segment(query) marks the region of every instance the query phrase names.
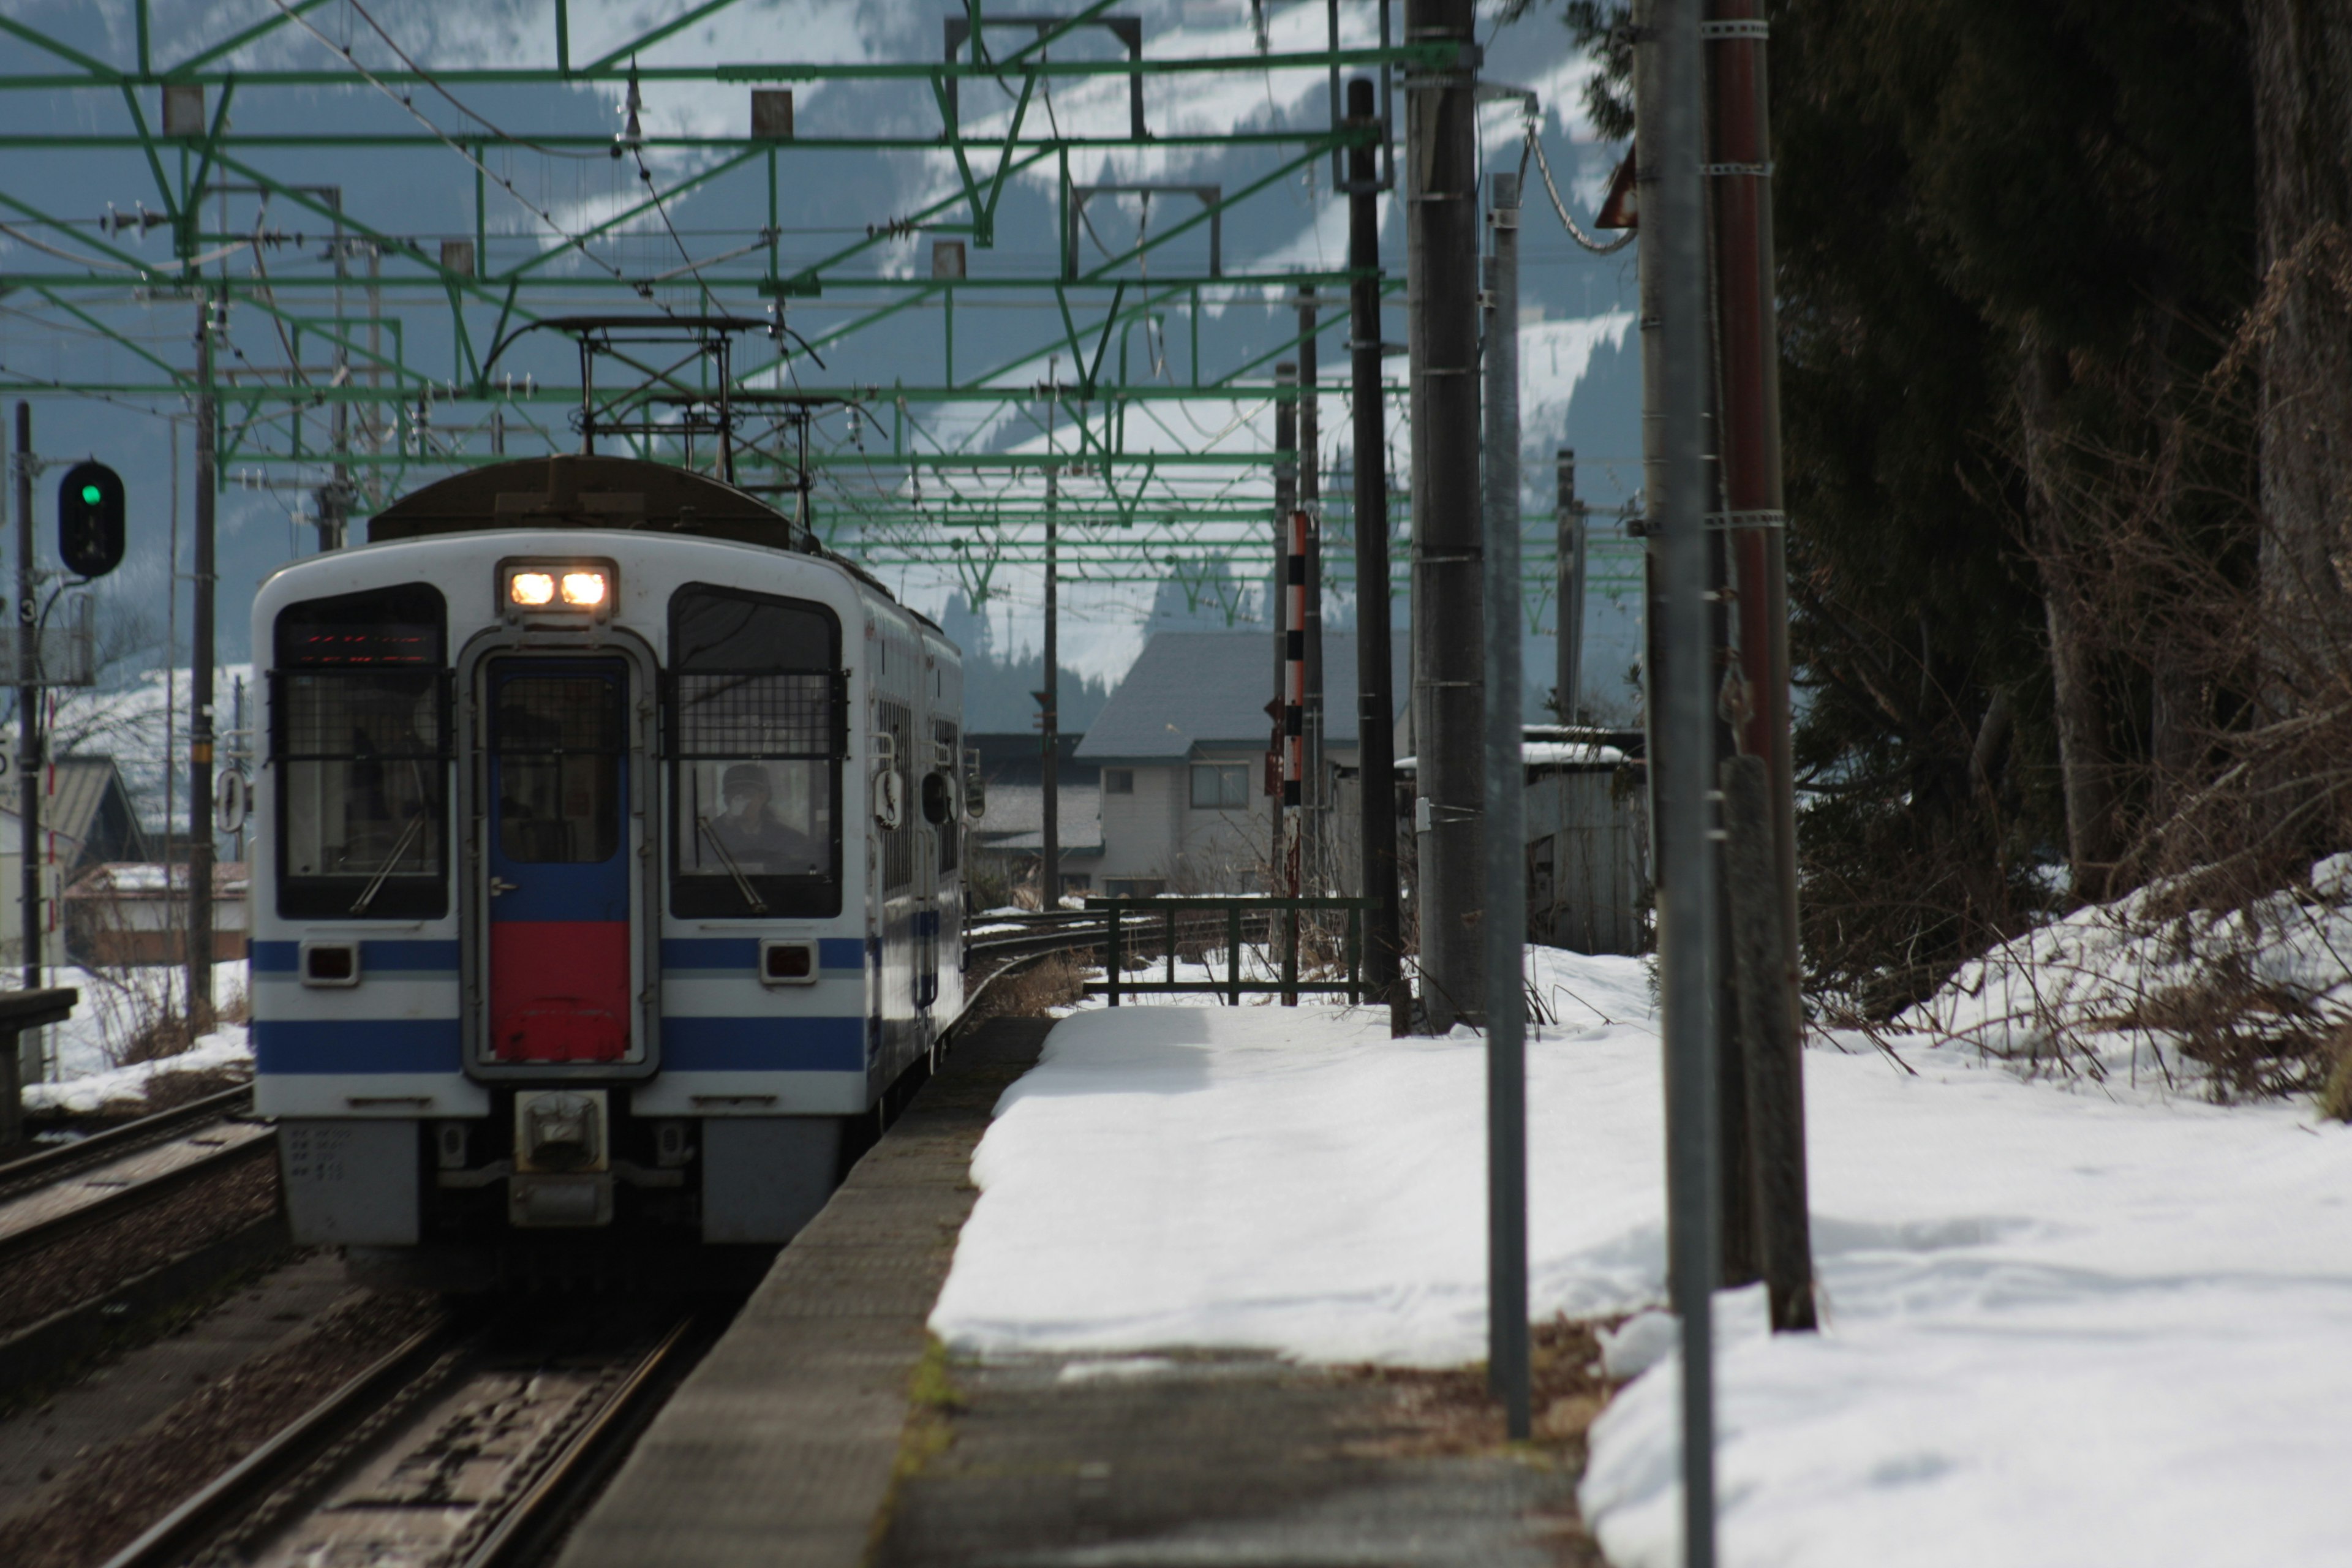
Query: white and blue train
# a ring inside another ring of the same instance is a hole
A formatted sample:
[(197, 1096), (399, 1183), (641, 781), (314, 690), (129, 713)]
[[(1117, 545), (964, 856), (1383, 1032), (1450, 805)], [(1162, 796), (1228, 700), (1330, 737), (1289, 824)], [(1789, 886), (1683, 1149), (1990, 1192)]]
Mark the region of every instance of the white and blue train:
[(278, 1121), (288, 1213), (298, 1241), (348, 1247), (355, 1258), (493, 1283), (607, 1255), (784, 1242), (814, 1214), (894, 1098), (923, 1072), (961, 1005), (961, 658), (940, 630), (752, 495), (692, 472), (628, 458), (564, 456), (488, 466), (423, 487), (374, 517), (368, 545), (303, 560), (272, 575), (255, 600), (252, 647), (266, 669), (267, 761), (256, 782), (251, 964), (257, 1110)]

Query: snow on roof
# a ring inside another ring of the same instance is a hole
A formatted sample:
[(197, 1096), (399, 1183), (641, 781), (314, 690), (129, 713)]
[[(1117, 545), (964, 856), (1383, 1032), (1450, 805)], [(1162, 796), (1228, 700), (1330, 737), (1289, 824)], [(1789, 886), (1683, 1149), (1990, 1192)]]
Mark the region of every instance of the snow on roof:
[[(1534, 741), (1523, 742), (1523, 760), (1526, 766), (1596, 767), (1613, 767), (1623, 764), (1628, 755), (1617, 746), (1578, 742)], [(1400, 771), (1417, 770), (1417, 757), (1408, 756), (1398, 760), (1394, 766)]]

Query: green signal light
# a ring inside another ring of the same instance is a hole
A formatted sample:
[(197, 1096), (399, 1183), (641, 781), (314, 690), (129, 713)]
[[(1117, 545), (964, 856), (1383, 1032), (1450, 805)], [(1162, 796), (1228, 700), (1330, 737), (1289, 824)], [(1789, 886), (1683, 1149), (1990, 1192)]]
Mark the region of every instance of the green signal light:
[(81, 498), (85, 503), (94, 505), (99, 503), (102, 498), (100, 489), (93, 484), (85, 484), (80, 492)]

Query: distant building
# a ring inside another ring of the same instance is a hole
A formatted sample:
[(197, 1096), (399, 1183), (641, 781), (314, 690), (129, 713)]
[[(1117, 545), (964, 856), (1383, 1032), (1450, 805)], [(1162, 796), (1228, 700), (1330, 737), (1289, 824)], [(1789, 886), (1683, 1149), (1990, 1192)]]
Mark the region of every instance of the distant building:
[[(984, 816), (971, 825), (966, 840), (978, 884), (1014, 886), (1035, 879), (1043, 855), (1043, 748), (1040, 733), (967, 733), (966, 750), (977, 753), (980, 772), (987, 788)], [(1101, 853), (1095, 767), (1074, 757), (1080, 735), (1058, 735), (1058, 846), (1063, 892), (1081, 894), (1094, 890), (1093, 868)]]
[[(1160, 632), (1150, 639), (1076, 751), (1076, 760), (1099, 768), (1101, 855), (1094, 866), (1099, 891), (1112, 895), (1265, 890), (1271, 846), (1267, 762), (1275, 725), (1266, 707), (1276, 689), (1275, 642), (1270, 633), (1257, 633)], [(1358, 763), (1355, 636), (1328, 632), (1323, 639), (1325, 759), (1331, 776), (1324, 794), (1332, 803), (1317, 824), (1324, 875), (1308, 879), (1352, 893), (1359, 862), (1354, 780)], [(1409, 667), (1401, 637), (1393, 653), (1397, 691), (1409, 689)]]
[[(68, 956), (89, 967), (181, 964), (187, 957), (188, 865), (184, 861), (167, 865), (154, 862), (107, 863), (89, 867), (65, 888), (63, 915)], [(212, 952), (215, 962), (237, 961), (247, 956), (249, 902), (248, 866), (241, 862), (215, 862), (213, 868), (214, 900)]]
[[(1643, 733), (1640, 730), (1528, 725), (1523, 739), (1527, 939), (1531, 942), (1589, 953), (1637, 954), (1652, 946)], [(1418, 761), (1408, 755), (1398, 763), (1401, 778), (1411, 788)]]
[[(65, 929), (59, 899), (63, 890), (91, 868), (109, 862), (145, 861), (152, 851), (117, 764), (110, 755), (79, 755), (60, 758), (41, 769), (39, 812), (46, 936), (43, 950), (51, 963), (62, 957), (58, 946)], [(20, 890), (22, 884), (21, 816), (15, 807), (19, 787), (12, 783), (0, 796), (0, 963), (14, 965), (24, 962)]]

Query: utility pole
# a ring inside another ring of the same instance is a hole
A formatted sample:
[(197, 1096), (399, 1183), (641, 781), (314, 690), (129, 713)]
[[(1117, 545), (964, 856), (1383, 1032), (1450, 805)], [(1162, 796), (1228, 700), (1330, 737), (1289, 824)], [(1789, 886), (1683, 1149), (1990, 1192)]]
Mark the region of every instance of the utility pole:
[(1519, 574), (1521, 562), (1517, 320), (1518, 175), (1498, 172), (1491, 176), (1490, 250), (1486, 265), (1487, 326), (1484, 353), (1486, 455), (1484, 519), (1486, 738), (1484, 820), (1487, 850), (1484, 895), (1485, 979), (1487, 1032), (1489, 1392), (1504, 1402), (1508, 1437), (1524, 1440), (1530, 1433), (1525, 1023), (1523, 971), (1526, 916)]
[(1557, 459), (1556, 502), (1558, 627), (1556, 666), (1555, 707), (1561, 725), (1577, 724), (1580, 687), (1587, 551), (1586, 510), (1576, 496), (1575, 453), (1571, 448), (1559, 448)]
[[(26, 683), (19, 688), (20, 741), (33, 735), (30, 719), (37, 695), (26, 656), (26, 639), (37, 628), (22, 617), (22, 607), (32, 604), (30, 495), (31, 453), (28, 403), (18, 403), (15, 458), (18, 515), (19, 606), (16, 649), (20, 678)], [(21, 928), (23, 934), (24, 989), (38, 989), (40, 979), (37, 949), (37, 868), (34, 855), (38, 833), (34, 819), (37, 772), (24, 758), (34, 747), (29, 743), (20, 746), (18, 772), (22, 865), (24, 869)], [(37, 1033), (28, 1030), (11, 1039), (0, 1056), (0, 1149), (13, 1148), (23, 1137), (22, 1093), (28, 1045)]]
[(215, 409), (212, 380), (214, 301), (209, 295), (200, 299), (195, 374), (197, 392), (194, 479), (194, 532), (193, 599), (188, 872), (187, 1019), (192, 1031), (207, 1031), (213, 1024), (213, 905), (214, 686), (215, 592)]
[(1308, 514), (1303, 622), (1305, 679), (1303, 719), (1304, 779), (1299, 828), (1303, 879), (1300, 891), (1325, 892), (1328, 823), (1324, 752), (1324, 700), (1320, 545), (1323, 520), (1320, 514), (1318, 308), (1314, 286), (1303, 285), (1299, 303), (1298, 505)]
[(19, 742), (17, 761), (21, 869), (20, 884), (23, 984), (26, 990), (40, 988), (43, 980), (39, 826), (42, 742), (37, 671), (37, 610), (32, 489), (35, 464), (29, 402), (20, 400), (16, 405), (16, 495), (17, 560), (16, 651), (18, 685)]
[(1644, 363), (1644, 447), (1651, 616), (1648, 713), (1666, 1092), (1670, 1296), (1680, 1321), (1685, 1568), (1716, 1568), (1711, 1296), (1718, 1273), (1715, 1004), (1717, 893), (1712, 832), (1714, 672), (1705, 527), (1708, 485), (1705, 430), (1708, 352), (1701, 176), (1699, 0), (1641, 0), (1634, 17), (1636, 132), (1643, 186), (1640, 198), (1641, 313)]
[(1059, 908), (1058, 766), (1058, 682), (1057, 521), (1058, 468), (1049, 464), (1046, 475), (1045, 533), (1045, 542), (1044, 605), (1044, 687), (1041, 694), (1043, 742), (1042, 772), (1041, 910), (1050, 911)]
[(1371, 902), (1365, 918), (1364, 973), (1370, 993), (1391, 1003), (1392, 1027), (1401, 1034), (1410, 1005), (1402, 977), (1400, 889), (1396, 849), (1391, 596), (1379, 241), (1377, 146), (1374, 87), (1368, 79), (1356, 78), (1348, 85), (1347, 124), (1360, 138), (1348, 153), (1354, 537), (1357, 567), (1359, 809), (1360, 837), (1360, 895)]
[(1728, 816), (1727, 830), (1759, 842), (1731, 845), (1731, 856), (1769, 873), (1728, 879), (1732, 923), (1748, 940), (1735, 942), (1735, 973), (1758, 1256), (1766, 1276), (1775, 1329), (1809, 1330), (1816, 1326), (1811, 1281), (1801, 1056), (1800, 975), (1776, 323), (1764, 23), (1760, 0), (1714, 0), (1709, 39), (1713, 101), (1710, 170), (1717, 240), (1715, 276), (1720, 347), (1719, 472), (1731, 564), (1739, 698), (1732, 704), (1737, 756), (1725, 766), (1754, 775), (1744, 790), (1727, 784), (1727, 800), (1753, 805)]
[(1476, 50), (1472, 0), (1406, 0), (1406, 37), (1424, 46), (1454, 45), (1454, 61), (1407, 81), (1407, 221), (1413, 427), (1413, 740), (1418, 759), (1416, 817), (1423, 1000), (1426, 1026), (1433, 1035), (1483, 1017), (1483, 952), (1475, 923), (1480, 904), (1484, 625), (1481, 587), (1475, 106)]
[(1269, 619), (1273, 631), (1273, 696), (1269, 710), (1274, 716), (1271, 751), (1277, 763), (1269, 796), (1270, 828), (1269, 892), (1276, 896), (1297, 891), (1286, 884), (1285, 869), (1287, 864), (1286, 816), (1279, 769), (1288, 752), (1285, 720), (1290, 627), (1287, 622), (1289, 539), (1292, 515), (1297, 501), (1297, 405), (1294, 398), (1298, 366), (1287, 361), (1276, 365), (1275, 450), (1273, 537), (1275, 568), (1269, 589)]

